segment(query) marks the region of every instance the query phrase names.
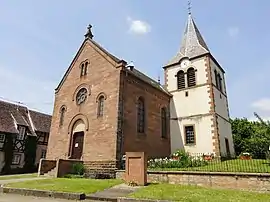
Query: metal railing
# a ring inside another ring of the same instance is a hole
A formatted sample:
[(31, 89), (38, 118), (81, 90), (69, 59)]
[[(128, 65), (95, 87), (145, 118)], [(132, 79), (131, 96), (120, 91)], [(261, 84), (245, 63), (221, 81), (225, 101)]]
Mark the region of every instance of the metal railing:
[(148, 169), (150, 170), (187, 171), (193, 171), (216, 172), (236, 172), (259, 173), (270, 173), (270, 162), (269, 153), (259, 153), (253, 154), (247, 153), (243, 153), (237, 156), (235, 156), (224, 154), (217, 156), (210, 154), (192, 153), (194, 154), (187, 154), (180, 156), (176, 156), (168, 158), (160, 158), (152, 159), (148, 160)]

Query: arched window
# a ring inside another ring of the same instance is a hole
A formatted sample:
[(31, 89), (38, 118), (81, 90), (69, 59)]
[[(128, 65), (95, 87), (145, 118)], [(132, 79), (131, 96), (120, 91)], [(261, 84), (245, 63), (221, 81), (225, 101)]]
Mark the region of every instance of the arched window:
[(220, 74), (218, 72), (218, 76), (216, 77), (218, 77), (219, 89), (222, 93), (223, 88), (222, 87), (222, 79)]
[(81, 75), (79, 76), (83, 76), (84, 74), (85, 69), (84, 71), (85, 66), (83, 62), (81, 65)]
[(185, 88), (185, 74), (183, 70), (180, 70), (177, 74), (177, 87), (178, 89), (182, 89)]
[(166, 108), (164, 107), (162, 108), (161, 109), (161, 127), (162, 125), (161, 136), (162, 138), (166, 138), (167, 136), (167, 123), (168, 125), (167, 121), (167, 117)]
[(102, 94), (98, 99), (98, 104), (97, 115), (98, 117), (102, 117), (103, 116), (104, 108), (104, 102), (105, 98)]
[(89, 63), (87, 62), (85, 62), (84, 73), (85, 76), (87, 74), (88, 66)]
[(145, 105), (144, 101), (142, 97), (141, 96), (138, 100), (137, 107), (137, 132), (140, 133), (144, 133), (145, 129)]
[(86, 75), (87, 74), (87, 70), (89, 62), (87, 61), (85, 62), (83, 62), (80, 67), (81, 69), (81, 74), (80, 75), (81, 77)]
[(195, 69), (193, 68), (189, 68), (187, 71), (187, 75), (188, 87), (191, 87), (196, 85), (196, 80)]
[(60, 116), (59, 125), (62, 126), (64, 122), (64, 119), (66, 110), (65, 106), (62, 106), (60, 110)]
[(217, 89), (219, 89), (219, 82), (218, 75), (216, 70), (214, 70), (215, 77), (216, 85)]

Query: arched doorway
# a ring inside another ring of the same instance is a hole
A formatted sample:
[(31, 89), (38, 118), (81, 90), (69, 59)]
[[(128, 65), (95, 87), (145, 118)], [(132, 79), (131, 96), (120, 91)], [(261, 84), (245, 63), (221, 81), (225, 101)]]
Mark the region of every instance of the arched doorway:
[(70, 147), (71, 154), (70, 158), (73, 159), (81, 159), (83, 153), (84, 137), (85, 130), (85, 126), (84, 122), (80, 119), (75, 122), (73, 127), (72, 134), (71, 148)]

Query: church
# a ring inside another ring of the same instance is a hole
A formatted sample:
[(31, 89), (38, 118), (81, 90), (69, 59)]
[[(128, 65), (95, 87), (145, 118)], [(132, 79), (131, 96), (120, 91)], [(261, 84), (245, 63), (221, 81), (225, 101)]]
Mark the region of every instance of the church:
[(46, 159), (76, 159), (84, 161), (102, 161), (119, 162), (126, 152), (146, 152), (149, 158), (164, 157), (168, 156), (180, 148), (191, 153), (214, 153), (215, 155), (234, 154), (234, 148), (231, 127), (229, 120), (229, 111), (225, 78), (225, 72), (211, 53), (196, 25), (190, 13), (189, 15), (179, 50), (164, 67), (164, 85), (146, 75), (124, 60), (113, 55), (96, 42), (90, 24), (83, 42), (55, 91), (55, 99), (50, 134)]

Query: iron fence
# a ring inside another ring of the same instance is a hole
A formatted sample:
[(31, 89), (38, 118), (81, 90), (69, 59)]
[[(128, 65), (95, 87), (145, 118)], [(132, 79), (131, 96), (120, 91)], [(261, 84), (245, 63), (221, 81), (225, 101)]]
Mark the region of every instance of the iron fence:
[(193, 171), (216, 172), (237, 172), (260, 173), (270, 173), (270, 157), (269, 153), (259, 153), (253, 154), (247, 153), (243, 153), (237, 156), (235, 155), (222, 154), (218, 156), (213, 154), (205, 154), (197, 153), (187, 154), (188, 153), (177, 156), (173, 156), (169, 158), (156, 158), (148, 160), (148, 170), (157, 170), (180, 171)]

